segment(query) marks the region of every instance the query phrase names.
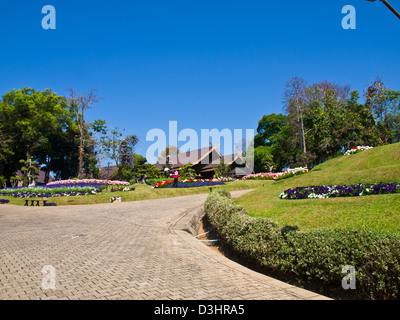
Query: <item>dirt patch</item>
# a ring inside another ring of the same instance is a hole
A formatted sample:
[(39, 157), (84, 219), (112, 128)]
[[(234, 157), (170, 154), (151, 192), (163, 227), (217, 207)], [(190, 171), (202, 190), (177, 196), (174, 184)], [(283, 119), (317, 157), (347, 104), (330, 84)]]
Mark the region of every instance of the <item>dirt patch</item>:
[[(206, 217), (204, 217), (201, 222), (197, 233), (197, 239), (203, 243), (205, 245), (209, 247), (220, 254), (223, 255), (223, 254), (219, 249), (220, 244), (218, 244), (219, 241), (218, 237), (217, 236), (213, 231), (210, 225), (207, 221)], [(205, 240), (218, 240), (218, 241), (207, 241)]]

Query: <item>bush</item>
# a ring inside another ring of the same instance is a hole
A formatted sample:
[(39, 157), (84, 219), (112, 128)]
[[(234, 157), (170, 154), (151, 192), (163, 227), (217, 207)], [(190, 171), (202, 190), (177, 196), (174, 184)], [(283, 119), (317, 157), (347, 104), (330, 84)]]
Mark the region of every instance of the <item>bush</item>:
[(179, 177), (181, 180), (192, 179), (196, 178), (196, 173), (194, 169), (193, 170), (192, 165), (193, 164), (189, 163), (188, 164), (179, 168)]
[(280, 230), (278, 224), (267, 218), (254, 218), (249, 216), (244, 208), (236, 205), (224, 192), (217, 191), (210, 194), (205, 203), (205, 211), (211, 224), (221, 240), (229, 246), (236, 253), (249, 262), (265, 269), (266, 271), (288, 277), (297, 284), (317, 286), (318, 290), (327, 294), (333, 293), (348, 294), (341, 285), (344, 274), (341, 269), (347, 265), (354, 266), (356, 273), (356, 290), (351, 290), (358, 298), (383, 299), (396, 299), (400, 297), (400, 236), (396, 234), (380, 233), (364, 230), (325, 229), (302, 232), (295, 226), (286, 226)]
[(170, 178), (157, 178), (153, 179), (146, 179), (146, 184), (151, 185), (153, 185), (159, 182), (164, 181), (168, 181), (172, 179)]

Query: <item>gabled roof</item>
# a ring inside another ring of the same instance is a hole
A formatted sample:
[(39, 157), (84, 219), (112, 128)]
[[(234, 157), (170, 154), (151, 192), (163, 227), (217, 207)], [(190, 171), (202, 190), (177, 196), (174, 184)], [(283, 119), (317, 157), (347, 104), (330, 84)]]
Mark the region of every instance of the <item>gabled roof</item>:
[[(164, 157), (158, 161), (155, 165), (157, 168), (162, 169), (165, 164), (169, 161), (171, 168), (176, 169), (174, 168), (179, 168), (190, 163), (193, 165), (202, 164), (207, 164), (220, 158), (221, 156), (217, 149), (217, 145), (216, 147), (207, 147), (177, 154)], [(212, 157), (211, 162), (208, 157), (211, 155)], [(216, 151), (215, 154), (212, 152)]]
[(245, 165), (244, 168), (232, 168), (231, 172), (235, 174), (244, 175), (243, 171), (249, 171), (248, 173), (251, 173), (245, 161), (238, 153), (222, 156), (218, 149), (219, 145), (214, 147), (210, 142), (210, 147), (200, 148), (202, 149), (193, 150), (175, 155), (171, 155), (167, 157), (164, 157), (158, 161), (155, 165), (159, 170), (162, 170), (166, 164), (169, 158), (170, 167), (172, 170), (176, 170), (190, 162), (194, 166), (199, 166), (197, 170), (200, 172), (210, 172), (215, 170), (215, 166), (219, 164), (223, 161), (225, 165), (230, 165), (235, 164), (240, 166)]
[[(38, 178), (36, 180), (37, 183), (40, 184), (44, 184), (45, 180), (45, 171), (40, 168), (39, 167)], [(17, 170), (15, 174), (17, 176), (23, 176), (22, 172), (19, 170)], [(49, 182), (53, 181), (54, 179), (52, 175), (49, 175)]]

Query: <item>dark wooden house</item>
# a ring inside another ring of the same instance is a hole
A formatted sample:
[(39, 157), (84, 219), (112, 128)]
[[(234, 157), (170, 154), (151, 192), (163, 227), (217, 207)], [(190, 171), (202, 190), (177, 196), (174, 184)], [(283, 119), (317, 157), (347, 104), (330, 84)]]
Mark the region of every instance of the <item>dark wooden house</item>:
[(246, 165), (243, 158), (239, 154), (234, 154), (223, 156), (218, 149), (219, 146), (214, 146), (210, 144), (210, 146), (203, 148), (173, 155), (165, 156), (154, 165), (159, 169), (162, 174), (167, 167), (171, 173), (190, 163), (192, 164), (192, 168), (195, 170), (197, 177), (207, 179), (213, 178), (215, 171), (215, 167), (223, 161), (224, 165), (229, 165), (231, 169), (230, 173), (230, 177), (236, 178), (240, 178), (245, 175), (251, 173), (251, 171)]

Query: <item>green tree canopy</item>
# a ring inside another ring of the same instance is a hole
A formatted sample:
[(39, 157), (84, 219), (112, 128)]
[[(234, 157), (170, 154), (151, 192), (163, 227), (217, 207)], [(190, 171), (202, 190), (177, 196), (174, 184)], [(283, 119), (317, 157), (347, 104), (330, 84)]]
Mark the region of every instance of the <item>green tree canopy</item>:
[[(76, 125), (73, 121), (71, 114), (67, 106), (66, 100), (63, 96), (59, 96), (50, 89), (39, 91), (29, 88), (22, 88), (24, 89), (13, 90), (5, 94), (0, 102), (0, 130), (1, 144), (4, 148), (1, 153), (0, 158), (0, 173), (10, 178), (19, 167), (19, 161), (29, 159), (32, 157), (46, 163), (55, 171), (58, 169), (55, 160), (62, 158), (67, 161), (69, 154), (64, 142), (68, 141), (70, 145), (75, 145)], [(61, 143), (62, 147), (57, 143)]]

